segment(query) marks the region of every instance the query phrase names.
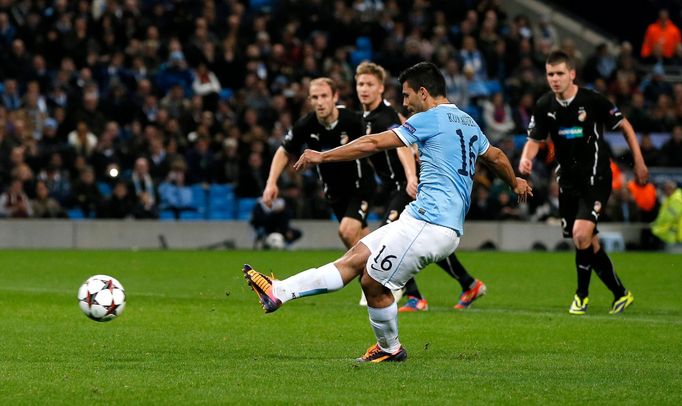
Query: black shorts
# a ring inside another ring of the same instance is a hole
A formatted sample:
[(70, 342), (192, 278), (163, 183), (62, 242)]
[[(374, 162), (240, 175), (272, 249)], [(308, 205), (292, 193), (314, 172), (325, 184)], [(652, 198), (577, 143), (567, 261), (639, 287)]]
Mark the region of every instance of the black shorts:
[(563, 236), (571, 239), (573, 226), (576, 219), (592, 221), (595, 225), (595, 229), (594, 234), (598, 233), (596, 226), (599, 216), (605, 208), (611, 192), (612, 184), (612, 178), (610, 173), (600, 176), (595, 177), (593, 184), (589, 178), (582, 181), (572, 180), (566, 181), (561, 177), (560, 182), (559, 209), (562, 220)]
[(345, 217), (349, 217), (358, 220), (362, 223), (363, 228), (367, 226), (367, 217), (370, 207), (370, 199), (356, 194), (350, 194), (336, 199), (327, 199), (339, 223)]
[(385, 209), (384, 224), (388, 224), (398, 219), (400, 215), (406, 206), (408, 204), (413, 200), (407, 193), (403, 187), (399, 190), (394, 190), (390, 193), (387, 204)]

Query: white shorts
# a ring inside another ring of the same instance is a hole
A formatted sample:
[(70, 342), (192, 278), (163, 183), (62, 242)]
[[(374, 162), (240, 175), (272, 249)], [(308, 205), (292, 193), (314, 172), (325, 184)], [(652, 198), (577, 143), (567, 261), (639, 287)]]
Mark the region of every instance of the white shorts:
[(404, 210), (398, 220), (379, 228), (363, 238), (361, 242), (368, 247), (371, 253), (366, 265), (368, 275), (384, 286), (392, 290), (400, 289), (417, 273), (429, 264), (439, 261), (454, 252), (460, 240), (455, 230), (416, 219)]

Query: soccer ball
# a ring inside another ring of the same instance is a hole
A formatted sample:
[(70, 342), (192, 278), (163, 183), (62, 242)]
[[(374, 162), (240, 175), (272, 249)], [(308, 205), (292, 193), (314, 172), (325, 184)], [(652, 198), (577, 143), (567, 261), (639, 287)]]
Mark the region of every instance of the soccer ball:
[(264, 243), (267, 249), (276, 250), (282, 250), (286, 247), (286, 243), (285, 238), (281, 233), (273, 232), (267, 236)]
[(79, 306), (86, 316), (98, 322), (103, 322), (112, 320), (121, 314), (125, 307), (125, 292), (123, 287), (118, 280), (110, 276), (104, 275), (96, 275), (87, 279), (81, 286), (78, 291)]

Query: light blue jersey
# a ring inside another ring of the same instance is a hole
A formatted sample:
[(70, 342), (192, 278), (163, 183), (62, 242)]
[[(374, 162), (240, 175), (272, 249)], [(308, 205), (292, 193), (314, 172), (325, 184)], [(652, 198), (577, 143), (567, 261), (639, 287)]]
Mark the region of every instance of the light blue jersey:
[(477, 123), (467, 114), (459, 109), (453, 104), (441, 104), (424, 112), (418, 113), (409, 118), (403, 125), (393, 130), (406, 145), (417, 144), (421, 163), (417, 199), (409, 204), (407, 209), (412, 216), (421, 220), (453, 229), (462, 236), (464, 219), (470, 205), (476, 158), (487, 151), (490, 145)]

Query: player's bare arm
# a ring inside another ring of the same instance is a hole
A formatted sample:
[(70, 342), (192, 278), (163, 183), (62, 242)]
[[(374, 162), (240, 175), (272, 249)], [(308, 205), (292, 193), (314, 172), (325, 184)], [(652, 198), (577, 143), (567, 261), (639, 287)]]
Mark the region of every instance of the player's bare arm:
[(534, 140), (529, 138), (524, 146), (521, 157), (519, 163), (519, 171), (521, 174), (528, 175), (532, 172), (532, 163), (533, 159), (537, 156), (539, 149), (541, 141)]
[(278, 189), (277, 182), (281, 174), (290, 160), (290, 155), (283, 147), (279, 147), (273, 158), (265, 188), (262, 197), (263, 203), (270, 208), (272, 203), (278, 196)]
[(632, 153), (634, 165), (634, 174), (636, 179), (640, 184), (644, 184), (648, 179), (648, 169), (644, 161), (634, 129), (627, 119), (623, 119), (621, 126), (621, 130), (622, 130), (627, 143)]
[(411, 198), (416, 198), (418, 182), (418, 178), (416, 174), (416, 163), (413, 151), (411, 147), (403, 147), (397, 148), (397, 154), (405, 172), (406, 177), (407, 181), (406, 191)]
[(506, 182), (517, 195), (520, 202), (525, 202), (528, 196), (533, 196), (531, 186), (523, 179), (515, 176), (513, 169), (509, 160), (503, 152), (498, 148), (490, 146), (486, 152), (482, 155), (480, 157), (484, 163), (494, 171), (502, 180)]
[(394, 132), (389, 130), (381, 133), (365, 135), (345, 145), (337, 147), (328, 151), (322, 152), (306, 149), (294, 165), (295, 171), (301, 171), (306, 169), (311, 166), (318, 165), (322, 163), (348, 161), (366, 157), (380, 151), (405, 146)]

